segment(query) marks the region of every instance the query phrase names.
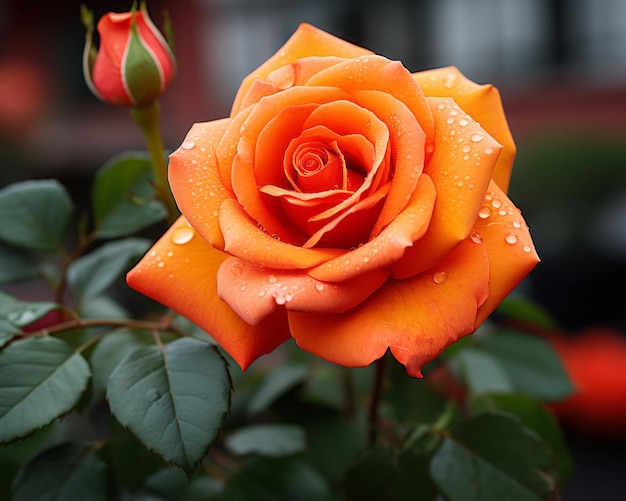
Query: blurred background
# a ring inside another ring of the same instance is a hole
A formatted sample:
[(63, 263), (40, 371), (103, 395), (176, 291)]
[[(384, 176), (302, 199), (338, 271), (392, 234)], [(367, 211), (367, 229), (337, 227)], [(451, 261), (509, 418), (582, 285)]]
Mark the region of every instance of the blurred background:
[[(151, 16), (160, 27), (164, 8), (170, 10), (180, 71), (161, 101), (165, 147), (176, 149), (192, 123), (226, 116), (240, 80), (282, 45), (300, 22), (307, 22), (392, 59), (400, 60), (412, 71), (454, 64), (473, 81), (497, 85), (519, 150), (509, 195), (527, 218), (542, 261), (522, 288), (555, 318), (560, 329), (572, 336), (600, 327), (622, 336), (626, 329), (626, 2), (619, 0), (149, 0)], [(57, 177), (70, 189), (77, 202), (86, 202), (93, 172), (114, 154), (128, 149), (145, 149), (142, 136), (125, 109), (105, 105), (92, 96), (83, 82), (81, 63), (84, 34), (77, 0), (2, 0), (0, 7), (0, 187), (21, 179)], [(563, 500), (620, 499), (625, 487), (626, 436), (601, 438), (573, 433), (569, 437), (575, 457), (575, 471)], [(85, 4), (95, 11), (96, 19), (108, 11), (129, 11), (131, 1), (92, 1)], [(612, 396), (624, 406), (626, 390)], [(624, 379), (625, 363), (614, 376)]]

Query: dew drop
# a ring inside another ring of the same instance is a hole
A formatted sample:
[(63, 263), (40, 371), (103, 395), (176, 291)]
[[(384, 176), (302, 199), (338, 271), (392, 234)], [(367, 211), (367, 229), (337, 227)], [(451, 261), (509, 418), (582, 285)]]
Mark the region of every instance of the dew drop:
[(520, 221), (516, 220), (514, 220), (512, 224), (513, 227), (517, 229), (519, 229), (521, 228), (521, 224)]
[(444, 86), (448, 88), (449, 88), (455, 85), (457, 81), (458, 77), (453, 73), (447, 74), (444, 80)]
[(478, 244), (482, 243), (483, 240), (481, 235), (475, 232), (472, 232), (471, 236), (470, 234), (471, 241)]
[(240, 287), (240, 291), (242, 291), (242, 292), (246, 291), (247, 287), (247, 285), (246, 284), (242, 284)]
[(483, 135), (485, 134), (477, 133), (473, 135), (470, 138), (472, 142), (479, 142), (483, 140), (485, 136)]
[(181, 145), (183, 149), (189, 150), (194, 148), (195, 147), (195, 143), (193, 140), (189, 139), (190, 140), (185, 140)]
[(446, 124), (452, 124), (454, 123), (454, 119), (452, 118), (448, 118), (446, 122), (448, 123)]
[(161, 268), (164, 267), (164, 262), (160, 261), (161, 262), (158, 262), (157, 266)]
[(530, 246), (526, 245), (523, 246), (523, 251), (527, 253), (530, 253), (532, 249), (531, 248)]
[(275, 301), (277, 305), (284, 305), (286, 302), (286, 300), (284, 296), (280, 295), (276, 295), (275, 297)]
[(258, 294), (259, 297), (262, 298), (266, 295), (266, 290), (263, 289), (259, 291)]
[(493, 148), (491, 147), (485, 147), (484, 152), (486, 154), (492, 154), (493, 152)]
[(507, 244), (513, 245), (517, 243), (518, 242), (518, 238), (514, 233), (510, 233), (505, 236), (505, 240)]
[(439, 272), (434, 273), (433, 278), (434, 282), (437, 284), (442, 284), (446, 282), (448, 278), (447, 272), (441, 271)]
[(445, 105), (443, 103), (439, 103), (441, 104), (437, 104), (439, 105), (437, 106), (439, 110), (441, 110), (445, 109)]
[(185, 244), (192, 240), (195, 233), (193, 229), (189, 227), (179, 227), (174, 230), (170, 236), (172, 243), (180, 245)]
[(277, 282), (278, 280), (277, 276), (271, 275), (268, 278), (268, 282), (273, 284)]
[(483, 206), (479, 211), (479, 213), (478, 214), (481, 219), (488, 219), (491, 215), (491, 210), (489, 207), (485, 206)]
[(464, 126), (468, 125), (469, 123), (470, 122), (466, 119), (464, 118), (460, 120), (459, 121), (459, 125)]
[(494, 199), (492, 202), (492, 206), (495, 208), (500, 208), (502, 204), (499, 199)]
[(323, 283), (317, 282), (315, 285), (315, 289), (319, 292), (321, 292), (325, 289), (325, 285)]

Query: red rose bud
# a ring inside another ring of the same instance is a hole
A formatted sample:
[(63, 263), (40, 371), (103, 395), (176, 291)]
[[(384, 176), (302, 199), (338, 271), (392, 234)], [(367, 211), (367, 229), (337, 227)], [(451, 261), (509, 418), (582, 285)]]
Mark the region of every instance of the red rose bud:
[(147, 105), (155, 101), (164, 91), (173, 77), (176, 67), (175, 57), (168, 43), (150, 19), (144, 1), (138, 11), (134, 5), (130, 12), (122, 13), (109, 13), (102, 17), (98, 23), (97, 27), (100, 38), (100, 47), (98, 51), (93, 45), (93, 13), (82, 8), (82, 20), (87, 30), (85, 47), (83, 54), (83, 69), (86, 82), (91, 91), (100, 99), (111, 104), (139, 107)]

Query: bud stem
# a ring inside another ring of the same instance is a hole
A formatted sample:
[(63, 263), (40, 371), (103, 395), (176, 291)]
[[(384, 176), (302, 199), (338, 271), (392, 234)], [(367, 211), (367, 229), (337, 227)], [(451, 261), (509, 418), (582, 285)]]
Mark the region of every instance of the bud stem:
[(151, 157), (153, 173), (155, 178), (155, 188), (158, 196), (167, 209), (169, 222), (173, 222), (180, 214), (173, 197), (168, 183), (167, 168), (159, 125), (159, 119), (160, 111), (158, 102), (155, 101), (150, 104), (142, 107), (131, 107), (131, 115), (142, 131)]

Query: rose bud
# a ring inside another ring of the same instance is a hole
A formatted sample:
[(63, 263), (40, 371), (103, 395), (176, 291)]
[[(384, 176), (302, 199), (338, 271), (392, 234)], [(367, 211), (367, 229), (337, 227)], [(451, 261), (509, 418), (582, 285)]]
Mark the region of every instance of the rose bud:
[(412, 376), (421, 376), (421, 367), (458, 339), (471, 333), (539, 261), (528, 228), (519, 210), (506, 195), (515, 149), (496, 88), (472, 83), (454, 67), (413, 73), (402, 65), (304, 24), (274, 56), (243, 80), (228, 118), (193, 125), (180, 147), (170, 157), (169, 182), (182, 216), (127, 276), (129, 286), (181, 313), (205, 329), (244, 368), (291, 337), (301, 348), (331, 362), (350, 367), (364, 367), (390, 351)]
[(145, 3), (142, 2), (138, 11), (134, 5), (130, 12), (120, 13), (109, 12), (99, 20), (97, 27), (100, 38), (100, 47), (98, 51), (93, 45), (93, 14), (85, 9), (82, 10), (83, 23), (87, 29), (85, 46), (83, 54), (83, 71), (86, 82), (91, 91), (100, 99), (111, 104), (139, 107), (151, 104), (161, 95), (169, 84), (176, 70), (176, 63), (174, 55), (168, 43), (150, 19)]

